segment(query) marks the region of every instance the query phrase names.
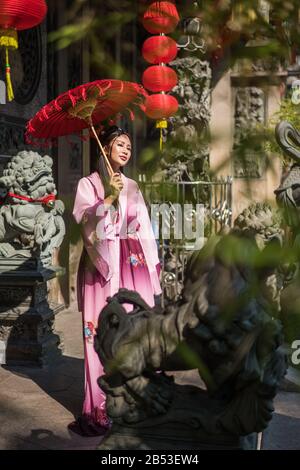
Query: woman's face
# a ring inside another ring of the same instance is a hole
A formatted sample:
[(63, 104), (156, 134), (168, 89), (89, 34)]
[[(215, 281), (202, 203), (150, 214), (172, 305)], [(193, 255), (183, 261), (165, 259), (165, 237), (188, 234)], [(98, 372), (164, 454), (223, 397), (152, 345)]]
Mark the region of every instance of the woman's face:
[(108, 152), (109, 158), (111, 164), (113, 169), (116, 170), (120, 168), (125, 166), (129, 160), (131, 156), (131, 143), (129, 137), (126, 135), (121, 135), (116, 138), (113, 142), (110, 152)]

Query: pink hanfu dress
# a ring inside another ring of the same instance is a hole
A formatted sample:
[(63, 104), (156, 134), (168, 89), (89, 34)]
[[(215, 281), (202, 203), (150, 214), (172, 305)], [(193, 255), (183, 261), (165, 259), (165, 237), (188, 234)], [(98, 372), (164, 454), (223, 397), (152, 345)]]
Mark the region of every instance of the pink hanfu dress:
[[(145, 202), (136, 182), (122, 175), (123, 188), (119, 196), (117, 210), (113, 213), (104, 207), (104, 189), (98, 173), (94, 172), (89, 176), (81, 179), (78, 184), (73, 211), (73, 215), (77, 223), (81, 223), (84, 248), (78, 272), (78, 306), (83, 316), (85, 371), (85, 396), (83, 406), (83, 415), (86, 419), (103, 427), (107, 426), (108, 422), (105, 410), (105, 393), (98, 387), (97, 380), (103, 373), (103, 369), (93, 345), (95, 330), (97, 326), (99, 314), (107, 302), (107, 297), (114, 295), (122, 287), (137, 291), (150, 306), (154, 306), (154, 295), (159, 295), (161, 291), (159, 279), (160, 266), (156, 242)], [(128, 312), (132, 308), (128, 305), (124, 305)]]

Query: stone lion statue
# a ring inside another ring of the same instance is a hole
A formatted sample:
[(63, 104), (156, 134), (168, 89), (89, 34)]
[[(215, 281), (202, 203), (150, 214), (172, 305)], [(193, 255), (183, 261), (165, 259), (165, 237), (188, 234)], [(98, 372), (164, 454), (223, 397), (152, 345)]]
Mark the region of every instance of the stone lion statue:
[(275, 135), (278, 143), (286, 156), (293, 160), (293, 164), (290, 166), (289, 170), (282, 175), (280, 186), (274, 191), (278, 205), (283, 209), (283, 215), (287, 225), (293, 229), (295, 233), (299, 231), (299, 225), (300, 217), (299, 213), (300, 199), (300, 133), (291, 123), (282, 120), (276, 127)]
[(284, 289), (281, 295), (281, 319), (283, 324), (286, 341), (291, 345), (300, 338), (300, 297), (299, 293), (300, 271), (300, 132), (290, 123), (286, 121), (281, 121), (276, 127), (275, 137), (278, 143), (286, 157), (289, 157), (291, 164), (289, 168), (283, 173), (279, 187), (274, 191), (276, 196), (277, 203), (281, 210), (285, 221), (286, 227), (289, 252), (287, 256), (286, 271), (286, 277)]
[[(95, 348), (104, 367), (105, 375), (99, 378), (99, 385), (107, 395), (107, 411), (115, 425), (144, 426), (155, 418), (156, 428), (166, 422), (203, 430), (210, 435), (226, 434), (243, 436), (264, 429), (271, 418), (273, 409), (272, 402), (278, 386), (286, 371), (286, 357), (281, 348), (282, 339), (281, 324), (277, 318), (279, 305), (280, 278), (273, 254), (280, 252), (282, 233), (279, 221), (269, 205), (255, 204), (241, 214), (230, 232), (211, 241), (201, 250), (193, 254), (187, 266), (182, 297), (179, 301), (165, 310), (149, 307), (137, 293), (122, 289), (110, 299), (100, 315), (95, 342)], [(177, 371), (197, 368), (207, 390), (189, 391), (182, 386), (176, 385), (167, 371)], [(130, 303), (134, 306), (132, 312), (126, 313), (122, 303)]]
[(38, 153), (30, 151), (21, 151), (10, 160), (0, 179), (0, 256), (6, 257), (21, 256), (28, 257), (34, 254), (40, 256), (45, 265), (51, 263), (51, 255), (54, 248), (59, 247), (65, 234), (65, 227), (63, 219), (64, 205), (62, 201), (54, 199), (57, 193), (52, 173), (53, 160), (48, 156), (41, 157)]

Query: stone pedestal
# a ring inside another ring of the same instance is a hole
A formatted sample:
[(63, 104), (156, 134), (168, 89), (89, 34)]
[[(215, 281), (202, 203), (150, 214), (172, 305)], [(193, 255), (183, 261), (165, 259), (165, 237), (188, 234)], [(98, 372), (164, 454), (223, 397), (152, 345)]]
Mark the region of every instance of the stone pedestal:
[(255, 450), (257, 446), (257, 434), (253, 433), (246, 436), (231, 434), (220, 426), (217, 433), (214, 424), (223, 407), (219, 400), (210, 398), (205, 391), (195, 386), (185, 385), (175, 385), (174, 399), (170, 408), (166, 414), (155, 416), (133, 424), (124, 424), (117, 418), (113, 420), (113, 425), (109, 433), (107, 433), (98, 448), (100, 450), (223, 450)]
[(64, 269), (60, 267), (44, 267), (39, 259), (29, 258), (0, 258), (0, 363), (9, 365), (40, 366), (52, 361), (61, 355), (61, 340), (54, 330), (55, 315), (65, 306), (48, 302), (47, 281), (64, 274)]

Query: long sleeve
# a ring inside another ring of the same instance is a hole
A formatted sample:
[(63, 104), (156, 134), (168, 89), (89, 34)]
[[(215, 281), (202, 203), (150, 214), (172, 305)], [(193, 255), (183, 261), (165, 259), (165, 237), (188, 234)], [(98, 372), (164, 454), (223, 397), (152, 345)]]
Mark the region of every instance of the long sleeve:
[(82, 235), (85, 248), (91, 261), (106, 282), (111, 276), (108, 242), (109, 234), (109, 227), (113, 227), (111, 219), (111, 215), (110, 211), (105, 209), (103, 199), (99, 198), (91, 181), (87, 178), (82, 178), (78, 184), (73, 211), (73, 216), (77, 223), (81, 223), (82, 229)]
[(158, 255), (158, 246), (154, 234), (149, 215), (143, 196), (140, 190), (138, 188), (137, 203), (137, 218), (139, 223), (139, 227), (138, 234), (145, 258), (146, 258), (153, 287), (155, 295), (161, 294), (161, 288), (159, 280), (159, 276), (161, 267), (160, 261)]
[(83, 178), (79, 180), (77, 187), (73, 210), (73, 216), (78, 225), (81, 223), (86, 210), (95, 204), (95, 192), (92, 184), (88, 178)]

